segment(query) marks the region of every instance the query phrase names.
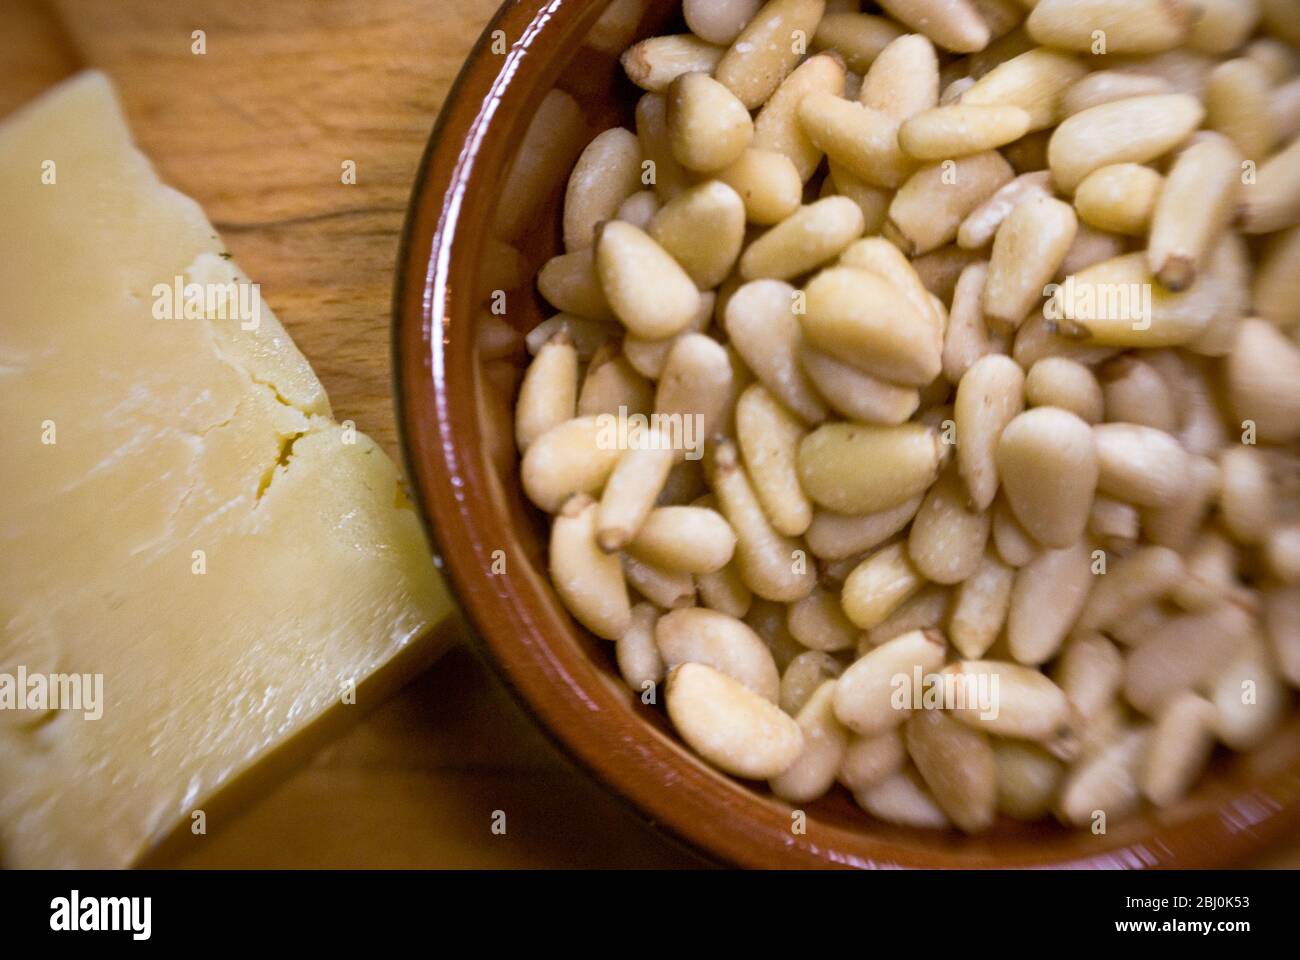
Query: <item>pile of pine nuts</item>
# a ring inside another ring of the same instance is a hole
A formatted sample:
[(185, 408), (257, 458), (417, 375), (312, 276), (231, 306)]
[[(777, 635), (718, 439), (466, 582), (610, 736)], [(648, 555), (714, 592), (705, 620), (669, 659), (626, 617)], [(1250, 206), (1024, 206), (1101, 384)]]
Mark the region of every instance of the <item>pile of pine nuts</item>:
[[(999, 815), (1105, 830), (1105, 822), (1181, 800), (1201, 776), (1216, 744), (1250, 752), (1283, 724), (1300, 663), (1300, 0), (881, 0), (873, 14), (836, 0), (684, 0), (685, 34), (647, 38), (622, 52), (624, 72), (642, 91), (633, 128), (602, 131), (578, 155), (564, 196), (562, 253), (541, 265), (536, 285), (558, 314), (534, 329), (513, 415), (523, 491), (552, 520), (548, 565), (556, 594), (585, 629), (612, 642), (620, 674), (645, 704), (663, 704), (676, 731), (708, 763), (801, 805), (842, 784), (871, 817), (909, 826), (985, 831)], [(611, 421), (641, 419), (640, 439), (611, 440)], [(637, 22), (641, 0), (616, 0), (606, 17)]]

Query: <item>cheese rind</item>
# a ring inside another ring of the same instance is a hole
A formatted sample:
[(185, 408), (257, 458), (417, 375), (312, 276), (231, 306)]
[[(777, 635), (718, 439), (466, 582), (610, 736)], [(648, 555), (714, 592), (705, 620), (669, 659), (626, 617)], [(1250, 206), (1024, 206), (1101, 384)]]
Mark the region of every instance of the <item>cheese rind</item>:
[(323, 386), (264, 302), (255, 329), (236, 318), (155, 319), (159, 284), (243, 282), (198, 204), (162, 184), (134, 145), (107, 78), (88, 72), (60, 86), (0, 126), (0, 290), (0, 406), (6, 421), (0, 440), (0, 672), (103, 674), (102, 716), (0, 710), (0, 863), (11, 866), (113, 866), (130, 864), (262, 759), (344, 704), (349, 690), (402, 657), (450, 609), (416, 515), (403, 496), (396, 467), (370, 439), (334, 422)]

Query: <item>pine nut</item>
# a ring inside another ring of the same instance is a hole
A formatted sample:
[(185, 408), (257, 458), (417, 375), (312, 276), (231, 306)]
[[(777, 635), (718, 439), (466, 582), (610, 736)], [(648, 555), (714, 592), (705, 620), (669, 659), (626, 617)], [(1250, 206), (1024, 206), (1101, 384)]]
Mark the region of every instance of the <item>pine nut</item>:
[(919, 160), (938, 160), (977, 153), (1004, 145), (1022, 137), (1030, 127), (1030, 115), (1018, 107), (1011, 106), (958, 104), (933, 108), (917, 115), (903, 123), (899, 131), (899, 143), (905, 152)]
[(623, 351), (629, 362), (638, 373), (651, 380), (661, 379), (669, 355), (678, 340), (691, 333), (702, 333), (712, 321), (715, 295), (710, 292), (701, 294), (699, 307), (686, 328), (677, 335), (660, 339), (639, 338), (629, 332), (624, 336)]
[(1247, 234), (1269, 233), (1292, 227), (1300, 223), (1300, 140), (1296, 140), (1261, 164), (1255, 184), (1243, 190), (1240, 214), (1241, 228)]
[(917, 494), (896, 506), (880, 511), (863, 515), (846, 515), (824, 510), (815, 510), (813, 521), (806, 534), (809, 546), (815, 555), (827, 560), (843, 560), (879, 546), (907, 526), (917, 512), (923, 500), (923, 495)]
[(1088, 544), (1080, 541), (1066, 549), (1047, 549), (1017, 570), (1011, 594), (1006, 630), (1009, 650), (1017, 662), (1039, 666), (1054, 656), (1084, 607), (1093, 584)]
[(891, 776), (854, 793), (855, 801), (870, 815), (885, 822), (910, 827), (943, 830), (950, 826), (948, 819), (913, 768), (907, 768)]
[(1253, 318), (1240, 322), (1235, 344), (1227, 359), (1227, 390), (1230, 404), (1239, 421), (1253, 421), (1260, 440), (1284, 444), (1300, 436), (1300, 348), (1266, 321)]
[(952, 305), (946, 330), (942, 358), (943, 374), (950, 383), (958, 384), (976, 361), (990, 354), (1005, 352), (1005, 337), (991, 332), (986, 324), (981, 304), (988, 265), (982, 261), (971, 264), (963, 270), (952, 296)]
[(775, 705), (719, 671), (701, 663), (684, 663), (668, 673), (666, 695), (667, 712), (676, 730), (691, 747), (706, 760), (725, 772), (749, 779), (766, 779), (778, 776), (796, 760), (803, 748), (803, 737), (798, 724)]
[(902, 544), (897, 543), (883, 548), (865, 559), (857, 566), (845, 581), (842, 592), (842, 604), (849, 619), (860, 628), (866, 630), (881, 624), (886, 617), (923, 586), (925, 582), (912, 564)]
[(955, 719), (993, 735), (1033, 741), (1043, 741), (1060, 734), (1070, 723), (1070, 708), (1064, 693), (1049, 679), (1034, 668), (1006, 662), (989, 660), (963, 660), (943, 667), (943, 674), (952, 675), (959, 684), (966, 684), (965, 690), (988, 690), (993, 696), (994, 710), (985, 710), (977, 701), (980, 697), (967, 694), (964, 704), (950, 711)]
[(904, 385), (917, 386), (929, 383), (942, 369), (941, 343), (936, 340), (933, 309), (922, 315), (900, 290), (873, 272), (851, 267), (834, 267), (822, 271), (804, 288), (806, 310), (801, 322), (808, 345), (873, 376)]
[(597, 417), (582, 417), (559, 424), (530, 443), (521, 466), (522, 485), (530, 500), (547, 513), (556, 513), (569, 497), (577, 493), (598, 494), (623, 452), (616, 447), (602, 443), (602, 424)]
[(1215, 740), (1214, 725), (1216, 713), (1213, 705), (1202, 697), (1189, 692), (1174, 698), (1161, 713), (1154, 726), (1140, 778), (1142, 794), (1158, 807), (1171, 806), (1183, 797), (1207, 764)]
[(916, 412), (920, 401), (919, 393), (915, 388), (896, 385), (872, 376), (821, 352), (804, 346), (799, 353), (800, 365), (820, 397), (839, 414), (851, 420), (869, 424), (891, 425), (904, 423)]
[(813, 47), (819, 51), (833, 49), (843, 56), (849, 69), (859, 74), (866, 73), (872, 64), (887, 46), (902, 35), (903, 31), (888, 18), (855, 12), (845, 13), (828, 13), (822, 19), (813, 38)]
[(661, 201), (670, 200), (691, 185), (690, 177), (674, 156), (669, 140), (667, 124), (667, 102), (662, 94), (646, 93), (638, 102), (635, 112), (636, 130), (644, 161), (654, 173), (653, 188)]
[(1103, 575), (1098, 577), (1079, 620), (1078, 628), (1085, 631), (1106, 629), (1131, 615), (1148, 603), (1164, 596), (1176, 585), (1185, 574), (1183, 562), (1177, 552), (1161, 546), (1145, 546), (1115, 561), (1112, 568)]
[[(695, 439), (699, 443), (712, 436), (723, 422), (731, 396), (733, 377), (731, 362), (725, 349), (710, 337), (694, 333), (681, 336), (670, 350), (656, 391), (655, 412), (668, 417), (680, 416), (684, 426), (682, 434), (686, 440), (685, 425), (690, 418), (699, 417), (702, 424)], [(688, 451), (678, 450), (679, 459)]]
[(559, 311), (594, 320), (613, 320), (613, 314), (595, 273), (593, 250), (590, 247), (553, 257), (542, 266), (537, 277), (537, 286), (543, 297)]
[(1273, 112), (1273, 89), (1264, 66), (1246, 57), (1219, 64), (1209, 75), (1206, 84), (1205, 99), (1207, 112), (1206, 125), (1208, 129), (1217, 131), (1230, 139), (1245, 158), (1261, 163), (1269, 156), (1281, 136)]
[(885, 234), (910, 256), (923, 255), (953, 241), (966, 217), (1015, 177), (1012, 168), (996, 150), (922, 166), (900, 187), (891, 204)]
[(627, 553), (621, 555), (624, 575), (627, 581), (638, 594), (664, 610), (674, 610), (692, 607), (695, 602), (695, 586), (690, 574), (665, 569), (642, 561)]
[(1229, 665), (1250, 639), (1252, 628), (1251, 617), (1234, 605), (1226, 604), (1205, 613), (1174, 617), (1152, 631), (1128, 657), (1124, 693), (1130, 704), (1143, 713), (1154, 715), (1176, 694), (1194, 688)]
[(983, 296), (984, 313), (994, 326), (1006, 331), (1015, 330), (1033, 306), (1041, 303), (1045, 286), (1057, 272), (1075, 238), (1078, 224), (1073, 208), (1057, 199), (1037, 197), (1021, 202), (1008, 216), (999, 229), (995, 239)]
[[(942, 454), (941, 443), (934, 432), (917, 423), (894, 426), (869, 426), (837, 422), (818, 427), (801, 442), (798, 458), (799, 477), (805, 493), (819, 505), (839, 513), (858, 515), (883, 511), (899, 505), (924, 492), (936, 479)], [(873, 469), (863, 470), (863, 464), (873, 464)]]
[(784, 712), (796, 717), (809, 699), (826, 681), (835, 679), (842, 674), (844, 666), (830, 654), (817, 650), (806, 650), (791, 659), (782, 676), (779, 704)]
[(631, 623), (630, 607), (622, 569), (618, 557), (605, 554), (596, 542), (597, 505), (588, 495), (579, 493), (570, 498), (555, 519), (550, 540), (549, 563), (551, 578), (562, 601), (579, 622), (597, 636), (614, 640), (627, 631)]
[(1234, 602), (1253, 605), (1256, 599), (1238, 584), (1239, 559), (1236, 548), (1226, 537), (1215, 531), (1202, 534), (1185, 559), (1186, 577), (1174, 583), (1169, 594), (1170, 599), (1187, 612), (1201, 612), (1225, 602)]
[(1204, 117), (1204, 108), (1195, 98), (1184, 94), (1170, 94), (1127, 98), (1087, 109), (1064, 120), (1056, 129), (1049, 144), (1049, 163), (1056, 187), (1071, 195), (1086, 176), (1103, 166), (1125, 162), (1144, 163), (1163, 155), (1181, 142), (1199, 126)]
[(1187, 42), (1200, 9), (1188, 0), (1040, 0), (1028, 16), (1026, 27), (1032, 37), (1039, 42), (1054, 47), (1094, 53), (1094, 36), (1097, 31), (1104, 33), (1107, 53), (1148, 54), (1171, 49)]
[(996, 739), (992, 743), (996, 765), (998, 811), (1014, 819), (1031, 822), (1040, 819), (1050, 811), (1052, 803), (1064, 774), (1064, 769), (1060, 762), (1036, 745), (1012, 740)]
[(1158, 76), (1125, 72), (1114, 70), (1101, 70), (1081, 76), (1063, 95), (1060, 116), (1062, 120), (1097, 106), (1135, 97), (1162, 95), (1174, 92), (1168, 81)]
[(812, 144), (841, 168), (869, 184), (890, 189), (900, 186), (916, 167), (915, 162), (907, 157), (898, 143), (899, 121), (887, 115), (829, 92), (814, 92), (803, 98), (798, 109), (798, 121)]
[(712, 485), (721, 507), (737, 536), (736, 561), (738, 570), (744, 582), (755, 594), (769, 600), (792, 603), (812, 592), (816, 582), (815, 570), (802, 557), (802, 548), (798, 541), (780, 535), (770, 524), (738, 460), (734, 444), (726, 440), (715, 447), (712, 469)]
[(1038, 407), (1016, 416), (1001, 433), (996, 452), (997, 471), (1016, 519), (1035, 540), (1047, 547), (1064, 548), (1079, 541), (1085, 529), (1099, 475), (1098, 456), (1091, 427), (1073, 413), (1054, 407)]
[(650, 513), (664, 485), (675, 458), (675, 451), (661, 437), (650, 446), (629, 449), (623, 453), (607, 481), (600, 501), (597, 524), (597, 540), (601, 548), (610, 554), (622, 549), (635, 537)]
[(715, 572), (697, 574), (695, 578), (700, 600), (704, 606), (727, 615), (743, 619), (749, 612), (753, 599), (752, 593), (742, 580), (734, 563), (730, 563)]
[(1016, 519), (1005, 497), (998, 497), (993, 506), (993, 525), (992, 530), (993, 540), (999, 557), (1010, 566), (1018, 568), (1030, 562), (1040, 551), (1040, 547), (1024, 530)]
[(554, 427), (574, 418), (577, 394), (578, 358), (571, 339), (566, 332), (561, 331), (549, 339), (529, 366), (521, 385), (516, 407), (515, 426), (516, 440), (521, 451), (525, 451), (539, 437)]
[(704, 173), (720, 170), (738, 160), (753, 139), (753, 123), (746, 107), (721, 83), (704, 73), (686, 73), (674, 80), (667, 91), (667, 127), (670, 146), (677, 161), (687, 169)]
[(742, 393), (736, 409), (736, 435), (748, 474), (757, 496), (774, 528), (783, 536), (798, 537), (805, 532), (812, 520), (812, 505), (800, 487), (797, 466), (798, 448), (806, 432), (803, 426), (780, 405), (761, 384), (752, 384)]
[(1294, 687), (1300, 687), (1300, 586), (1273, 585), (1264, 590), (1264, 620), (1272, 654), (1283, 677)]
[(908, 554), (917, 571), (928, 580), (943, 584), (958, 584), (973, 574), (982, 559), (990, 531), (991, 519), (987, 511), (969, 508), (966, 488), (954, 469), (943, 473), (928, 492), (912, 524), (908, 542)]
[(1267, 246), (1255, 277), (1253, 301), (1259, 316), (1281, 328), (1293, 328), (1300, 323), (1300, 227), (1276, 235)]
[(806, 423), (818, 423), (826, 418), (826, 408), (809, 380), (799, 359), (800, 328), (794, 313), (795, 288), (779, 280), (756, 280), (742, 285), (728, 301), (724, 324), (731, 341), (761, 383), (792, 412)]
[(771, 653), (756, 633), (742, 621), (708, 609), (695, 607), (675, 610), (660, 617), (655, 626), (655, 642), (669, 672), (682, 663), (703, 663), (724, 674), (773, 703), (777, 701), (780, 690), (780, 676)]
[(1030, 407), (1057, 407), (1068, 411), (1089, 424), (1100, 422), (1106, 414), (1102, 387), (1089, 368), (1075, 361), (1060, 357), (1046, 357), (1034, 364), (1030, 369), (1025, 382), (1025, 396)]
[(1287, 584), (1300, 583), (1300, 523), (1291, 522), (1271, 531), (1263, 547), (1263, 556), (1268, 570), (1280, 581)]
[(1234, 215), (1237, 202), (1237, 186), (1240, 176), (1240, 155), (1225, 137), (1209, 137), (1190, 146), (1179, 155), (1172, 167), (1153, 214), (1148, 245), (1148, 262), (1157, 279), (1170, 290), (1185, 290), (1190, 286), (1212, 243)]
[(926, 710), (914, 714), (905, 726), (905, 738), (909, 754), (937, 802), (954, 824), (967, 833), (981, 832), (991, 827), (996, 812), (997, 790), (996, 760), (988, 736), (952, 719), (940, 711)]
[(931, 41), (921, 34), (906, 34), (891, 42), (880, 54), (864, 76), (857, 98), (863, 106), (883, 114), (898, 123), (937, 105), (940, 87), (938, 56)]
[(623, 201), (615, 212), (615, 218), (632, 224), (643, 230), (648, 230), (650, 224), (660, 207), (659, 198), (653, 190), (638, 190)]
[(956, 241), (960, 247), (970, 250), (981, 250), (993, 240), (999, 228), (1012, 211), (1022, 202), (1042, 196), (1050, 196), (1050, 173), (1046, 171), (1036, 171), (1031, 173), (1023, 174), (1010, 181), (968, 215), (959, 228)]
[(957, 588), (955, 601), (948, 629), (952, 644), (964, 658), (979, 659), (992, 647), (1005, 622), (1016, 572), (990, 552), (984, 556), (975, 571)]
[(932, 583), (924, 586), (892, 611), (886, 618), (859, 637), (856, 652), (860, 655), (897, 637), (917, 629), (939, 629), (947, 618), (950, 596), (950, 592), (947, 587)]
[(631, 224), (620, 221), (606, 221), (597, 231), (595, 260), (596, 271), (607, 299), (614, 313), (634, 335), (648, 339), (660, 339), (678, 334), (689, 325), (699, 306), (699, 293), (689, 276), (675, 260), (647, 234)]
[(1261, 11), (1259, 0), (1196, 0), (1202, 12), (1195, 22), (1188, 42), (1193, 48), (1212, 54), (1225, 55), (1240, 48), (1250, 37), (1259, 21)]
[(807, 41), (812, 38), (824, 12), (825, 0), (769, 0), (744, 28), (717, 64), (714, 73), (719, 82), (728, 87), (747, 108), (752, 110), (767, 101), (786, 77), (799, 64), (801, 47), (798, 40), (801, 35)]
[(751, 223), (768, 226), (778, 223), (798, 211), (802, 198), (802, 181), (794, 164), (787, 155), (768, 149), (749, 148), (736, 161), (716, 173), (717, 178), (732, 188), (742, 198), (746, 219)]
[(649, 413), (653, 408), (654, 387), (635, 370), (625, 356), (620, 355), (608, 343), (592, 357), (578, 399), (577, 410), (578, 416), (591, 416), (603, 414), (617, 416), (621, 407), (631, 413)]
[(1115, 499), (1103, 496), (1099, 496), (1094, 499), (1088, 522), (1088, 533), (1109, 551), (1123, 551), (1131, 548), (1137, 539), (1140, 531), (1140, 519), (1138, 510), (1131, 505)]
[(1066, 93), (1086, 74), (1086, 68), (1073, 57), (1051, 49), (1037, 48), (1012, 57), (980, 78), (973, 88), (963, 95), (960, 102), (964, 105), (1007, 105), (1019, 107), (1028, 113), (1030, 122), (1026, 132), (1046, 130), (1060, 121), (1062, 114), (1062, 103)]
[(727, 278), (740, 253), (745, 234), (745, 214), (743, 201), (735, 191), (720, 181), (711, 180), (683, 192), (662, 207), (651, 222), (648, 233), (687, 273), (698, 289), (714, 288)]
[(590, 135), (583, 112), (574, 98), (557, 87), (547, 92), (538, 106), (518, 146), (515, 157), (502, 183), (492, 233), (497, 239), (507, 242), (515, 241), (533, 222), (540, 208), (553, 194), (556, 173), (569, 168), (585, 146)]
[(1023, 409), (1024, 374), (1016, 363), (1005, 356), (994, 354), (979, 359), (970, 367), (958, 386), (954, 410), (957, 433), (957, 460), (959, 472), (977, 509), (986, 510), (991, 504), (998, 488), (996, 453), (999, 439), (1005, 428)]
[(1140, 511), (1142, 528), (1146, 538), (1155, 544), (1179, 551), (1187, 550), (1217, 495), (1219, 483), (1219, 472), (1216, 462), (1203, 457), (1193, 455), (1186, 458), (1186, 485), (1182, 493), (1165, 506), (1145, 507)]
[(802, 274), (835, 257), (862, 234), (864, 224), (861, 210), (852, 201), (842, 197), (828, 197), (800, 209), (750, 244), (740, 258), (740, 273), (747, 281), (762, 278), (788, 279)]
[(880, 6), (894, 18), (922, 34), (944, 49), (959, 53), (971, 53), (984, 49), (992, 38), (989, 29), (971, 0), (882, 0)]
[(814, 800), (826, 793), (834, 783), (846, 750), (848, 733), (835, 717), (833, 710), (833, 696), (835, 681), (827, 679), (812, 695), (795, 717), (803, 736), (803, 750), (791, 766), (780, 775), (769, 782), (775, 796), (792, 803), (801, 803)]
[(1223, 451), (1219, 461), (1222, 479), (1219, 495), (1219, 508), (1224, 524), (1231, 535), (1242, 544), (1256, 544), (1265, 539), (1275, 520), (1277, 503), (1276, 493), (1265, 457), (1254, 447), (1233, 447)]
[(1242, 656), (1215, 677), (1211, 693), (1215, 714), (1213, 722), (1218, 739), (1233, 750), (1248, 751), (1258, 748), (1283, 720), (1289, 706), (1288, 696), (1277, 673), (1263, 652)]
[(639, 694), (645, 691), (649, 686), (661, 683), (665, 674), (665, 667), (655, 642), (654, 629), (661, 612), (653, 604), (642, 602), (632, 608), (629, 626), (616, 640), (615, 648), (616, 660), (622, 677), (631, 689)]
[(1106, 421), (1135, 423), (1172, 433), (1178, 429), (1179, 418), (1174, 396), (1165, 379), (1148, 363), (1130, 356), (1124, 356), (1108, 362), (1101, 370)]
[(725, 46), (731, 44), (762, 6), (762, 0), (683, 0), (682, 11), (686, 24), (692, 32), (706, 42)]
[(868, 738), (851, 733), (838, 776), (839, 781), (853, 793), (864, 791), (899, 773), (907, 763), (907, 751), (899, 729), (892, 729), (884, 733)]
[(798, 67), (776, 90), (755, 119), (755, 134), (752, 146), (785, 154), (794, 163), (802, 181), (807, 181), (819, 166), (823, 153), (807, 135), (799, 118), (799, 109), (803, 99), (822, 93), (840, 96), (844, 93), (845, 69), (842, 60), (836, 55), (822, 54), (811, 57)]
[(711, 73), (722, 58), (725, 50), (690, 34), (680, 34), (652, 37), (644, 40), (626, 50), (621, 57), (621, 63), (629, 79), (640, 88), (649, 92), (662, 93), (680, 76), (695, 72)]
[(1091, 826), (1097, 813), (1104, 814), (1107, 819), (1122, 819), (1136, 808), (1140, 800), (1138, 777), (1150, 737), (1150, 732), (1142, 727), (1122, 733), (1118, 738), (1091, 757), (1087, 758), (1070, 770), (1061, 786), (1056, 815), (1066, 824), (1077, 826)]
[(804, 646), (819, 651), (836, 651), (850, 649), (856, 645), (859, 632), (857, 628), (844, 614), (839, 595), (819, 587), (806, 597), (789, 606), (787, 625), (792, 636)]
[(1136, 424), (1108, 423), (1092, 427), (1100, 469), (1098, 488), (1104, 493), (1140, 506), (1158, 507), (1175, 502), (1188, 486), (1187, 455), (1175, 439), (1165, 432)]
[(697, 506), (665, 506), (650, 510), (627, 548), (633, 555), (646, 562), (668, 570), (690, 573), (714, 573), (728, 564), (734, 552), (736, 539), (725, 519), (714, 510)]
[(1075, 193), (1075, 206), (1081, 219), (1098, 229), (1129, 235), (1141, 236), (1147, 233), (1164, 184), (1164, 178), (1152, 168), (1133, 163), (1119, 163), (1098, 168), (1082, 180)]
[(1124, 672), (1124, 660), (1118, 648), (1109, 640), (1097, 633), (1087, 633), (1075, 637), (1066, 646), (1053, 671), (1053, 679), (1065, 693), (1077, 717), (1086, 724), (1098, 716), (1114, 702), (1123, 684)]
[(864, 736), (875, 736), (897, 727), (909, 718), (911, 699), (907, 699), (907, 707), (901, 710), (895, 706), (895, 678), (902, 674), (910, 684), (918, 668), (923, 676), (939, 670), (943, 666), (944, 645), (942, 636), (936, 632), (918, 630), (903, 635), (867, 653), (848, 668), (836, 683), (833, 702), (836, 718), (854, 732)]
[(827, 181), (833, 186), (836, 193), (853, 201), (863, 213), (865, 227), (864, 232), (868, 235), (879, 233), (887, 217), (889, 204), (893, 195), (886, 189), (873, 185), (852, 174), (834, 161), (829, 161)]
[(570, 252), (592, 246), (595, 227), (600, 221), (611, 219), (624, 200), (640, 189), (641, 152), (637, 137), (626, 129), (616, 127), (605, 131), (594, 138), (581, 154), (569, 178), (564, 201), (563, 228), (565, 248)]

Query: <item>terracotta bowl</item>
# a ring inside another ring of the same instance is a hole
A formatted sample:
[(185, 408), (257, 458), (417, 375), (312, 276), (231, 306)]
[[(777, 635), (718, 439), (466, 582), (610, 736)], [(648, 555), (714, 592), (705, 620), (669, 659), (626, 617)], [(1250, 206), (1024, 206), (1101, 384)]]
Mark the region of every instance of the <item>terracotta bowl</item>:
[[(656, 823), (701, 852), (724, 863), (762, 867), (1208, 866), (1237, 863), (1300, 828), (1300, 722), (1294, 721), (1257, 755), (1218, 758), (1207, 781), (1180, 807), (1114, 824), (1103, 837), (1046, 822), (1029, 825), (1004, 820), (978, 838), (895, 827), (870, 819), (841, 788), (807, 808), (807, 832), (792, 833), (791, 807), (770, 796), (764, 785), (737, 781), (708, 767), (677, 740), (660, 708), (640, 704), (618, 677), (611, 644), (588, 635), (565, 611), (545, 577), (545, 520), (527, 503), (518, 483), (509, 409), (525, 358), (486, 360), (475, 345), (493, 290), (506, 289), (506, 321), (525, 332), (550, 314), (531, 284), (537, 266), (560, 249), (560, 201), (572, 162), (587, 138), (617, 122), (630, 126), (638, 93), (623, 76), (614, 53), (635, 38), (681, 28), (673, 3), (651, 1), (634, 35), (588, 34), (607, 3), (590, 0), (515, 0), (503, 6), (474, 49), (443, 109), (415, 185), (397, 273), (394, 339), (399, 405), (410, 475), (441, 561), (490, 658), (523, 704), (577, 762)], [(533, 182), (532, 199), (502, 188), (533, 117), (544, 117), (547, 133), (522, 159)], [(586, 121), (577, 137), (555, 118)]]

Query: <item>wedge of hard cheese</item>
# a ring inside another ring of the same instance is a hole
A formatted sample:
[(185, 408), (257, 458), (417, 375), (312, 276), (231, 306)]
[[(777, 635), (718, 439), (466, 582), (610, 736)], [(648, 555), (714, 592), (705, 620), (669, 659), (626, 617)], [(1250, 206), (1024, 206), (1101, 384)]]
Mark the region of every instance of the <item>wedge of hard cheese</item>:
[(226, 259), (220, 239), (196, 203), (162, 184), (134, 145), (107, 78), (87, 72), (60, 86), (0, 126), (0, 668), (0, 863), (11, 866), (110, 866), (131, 864), (173, 832), (204, 836), (229, 785), (245, 785), (267, 758), (282, 759), (326, 720), (337, 720), (422, 658), (429, 627), (449, 610), (418, 521), (385, 454), (371, 440), (334, 420), (322, 385), (276, 319)]

